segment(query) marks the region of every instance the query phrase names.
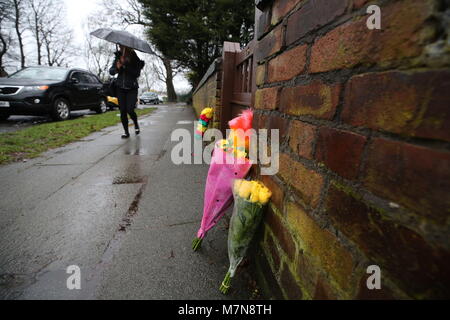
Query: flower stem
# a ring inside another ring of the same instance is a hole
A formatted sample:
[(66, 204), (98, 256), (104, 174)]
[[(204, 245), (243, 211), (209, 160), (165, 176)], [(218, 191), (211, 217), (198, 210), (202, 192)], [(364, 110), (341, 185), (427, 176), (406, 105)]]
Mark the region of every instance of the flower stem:
[(195, 238), (192, 243), (192, 248), (195, 252), (196, 251), (201, 247), (202, 240), (204, 239), (199, 238)]
[(228, 271), (219, 289), (222, 293), (226, 295), (227, 294), (230, 287), (231, 281), (231, 275), (229, 271)]

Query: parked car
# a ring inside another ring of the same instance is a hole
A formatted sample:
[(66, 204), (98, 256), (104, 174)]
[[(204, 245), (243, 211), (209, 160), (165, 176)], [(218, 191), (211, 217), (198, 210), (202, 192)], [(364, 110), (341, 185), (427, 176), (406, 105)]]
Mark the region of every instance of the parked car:
[(55, 67), (27, 67), (13, 74), (6, 78), (0, 78), (0, 119), (6, 119), (11, 115), (50, 115), (56, 120), (67, 120), (70, 116), (70, 112), (75, 110), (90, 109), (102, 114), (107, 111), (107, 100), (104, 94), (103, 83), (94, 75), (86, 70), (78, 69), (71, 69)]
[(140, 100), (140, 104), (144, 104), (144, 105), (148, 103), (150, 104), (154, 104), (156, 105), (160, 103), (160, 100), (157, 94), (156, 93), (148, 92), (143, 94), (142, 94), (139, 99)]

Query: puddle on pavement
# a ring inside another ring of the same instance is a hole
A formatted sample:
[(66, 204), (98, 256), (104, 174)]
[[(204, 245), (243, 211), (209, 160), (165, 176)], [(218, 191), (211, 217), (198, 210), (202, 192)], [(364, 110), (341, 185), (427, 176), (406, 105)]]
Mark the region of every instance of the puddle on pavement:
[(124, 153), (126, 155), (130, 155), (143, 156), (148, 155), (147, 151), (144, 149), (136, 149), (134, 150), (125, 150)]
[(142, 120), (144, 121), (140, 121), (139, 123), (142, 128), (142, 126), (145, 127), (152, 125), (155, 125), (159, 123), (155, 121), (150, 121)]
[(133, 184), (137, 184), (142, 183), (144, 182), (144, 178), (140, 177), (130, 176), (120, 176), (114, 178), (112, 184), (114, 185)]
[(123, 149), (125, 155), (130, 155), (143, 156), (148, 155), (148, 150), (142, 147), (141, 145), (141, 141), (140, 137), (137, 137), (136, 140), (132, 141), (128, 141), (130, 142), (126, 144)]

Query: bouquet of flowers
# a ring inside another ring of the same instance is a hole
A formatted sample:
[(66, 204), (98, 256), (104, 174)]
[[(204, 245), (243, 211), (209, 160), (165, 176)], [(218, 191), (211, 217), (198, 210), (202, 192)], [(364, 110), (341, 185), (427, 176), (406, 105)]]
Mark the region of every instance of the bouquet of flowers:
[[(245, 145), (244, 141), (239, 140), (238, 136), (236, 141), (230, 140), (231, 133), (229, 139), (220, 141), (216, 144), (212, 158), (207, 178), (205, 190), (203, 216), (200, 228), (197, 233), (197, 237), (193, 241), (192, 247), (194, 251), (198, 250), (207, 232), (216, 225), (233, 202), (232, 183), (233, 179), (242, 179), (247, 175), (252, 165), (251, 161), (247, 157), (247, 152), (243, 150), (238, 150), (240, 145)], [(238, 117), (229, 122), (230, 127), (232, 126), (237, 129), (242, 129), (244, 133), (246, 130), (251, 129), (253, 117), (252, 110), (246, 110)]]
[(235, 202), (233, 213), (231, 218), (228, 239), (228, 253), (230, 264), (229, 269), (220, 287), (220, 291), (225, 295), (230, 287), (231, 280), (234, 276), (237, 268), (245, 256), (248, 248), (261, 221), (264, 209), (272, 194), (270, 190), (260, 182), (256, 181), (235, 180), (233, 190)]
[(204, 133), (207, 129), (210, 122), (213, 116), (213, 109), (211, 108), (206, 108), (201, 112), (200, 119), (197, 121), (199, 122), (195, 132), (195, 138), (199, 140), (203, 138)]

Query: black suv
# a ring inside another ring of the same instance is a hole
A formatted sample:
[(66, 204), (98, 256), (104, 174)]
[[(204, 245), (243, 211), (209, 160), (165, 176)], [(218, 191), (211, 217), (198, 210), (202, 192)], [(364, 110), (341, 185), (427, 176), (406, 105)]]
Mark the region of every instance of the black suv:
[(98, 113), (103, 113), (107, 111), (107, 102), (104, 90), (104, 85), (96, 76), (89, 72), (81, 69), (70, 69), (55, 67), (27, 67), (11, 75), (7, 78), (0, 78), (0, 119), (5, 120), (11, 115), (50, 115), (56, 120), (67, 120), (70, 116), (70, 111), (76, 110), (89, 109), (94, 110)]

